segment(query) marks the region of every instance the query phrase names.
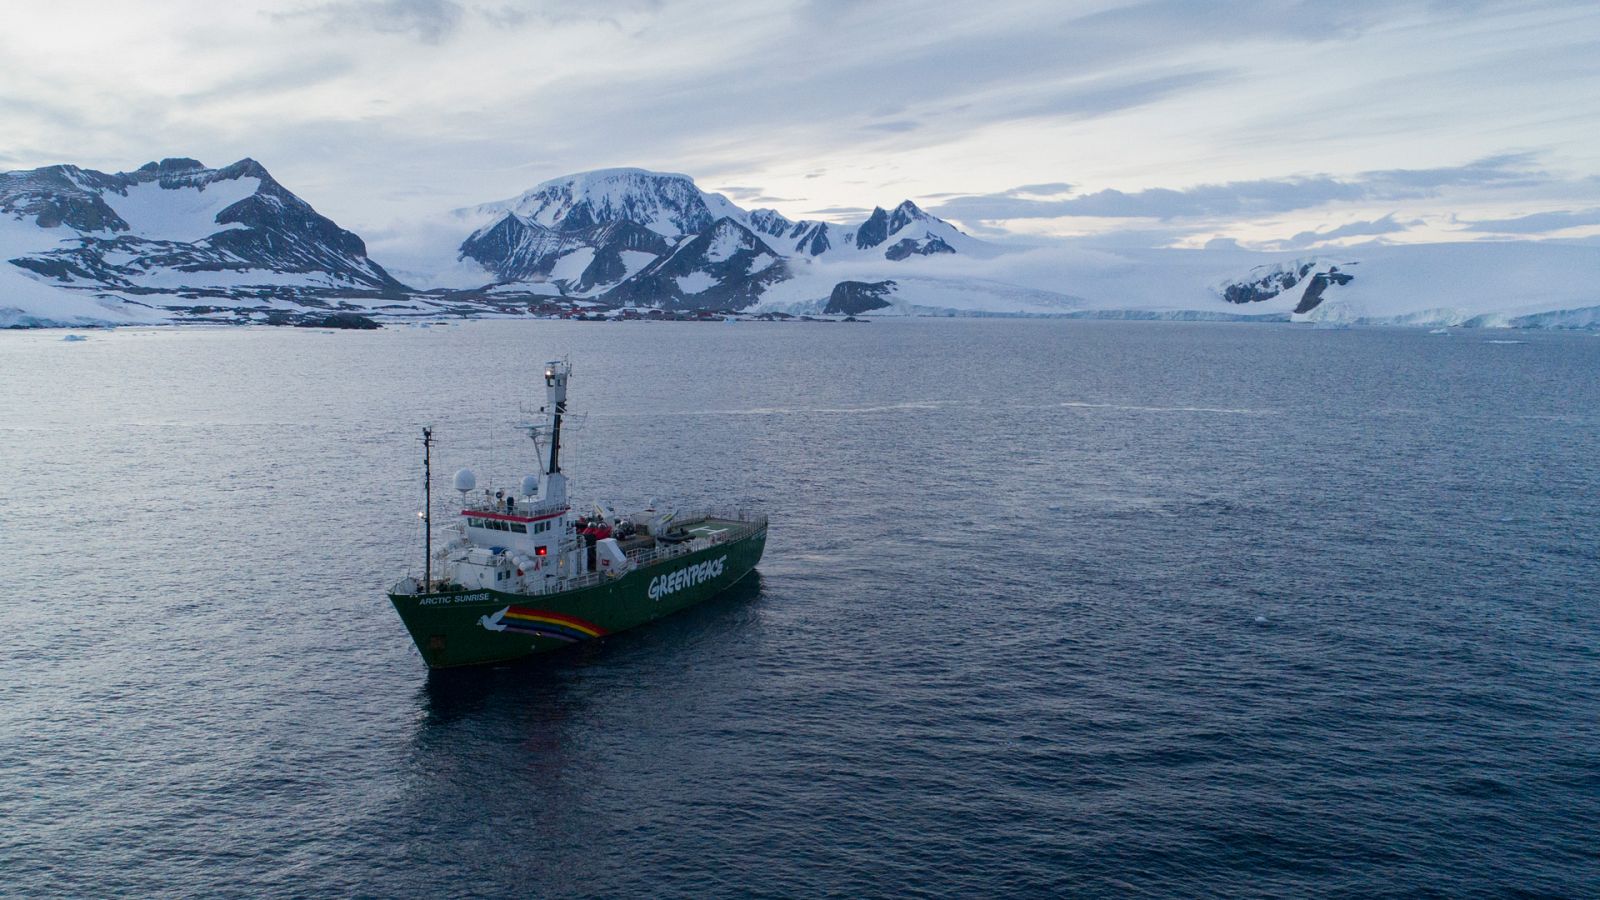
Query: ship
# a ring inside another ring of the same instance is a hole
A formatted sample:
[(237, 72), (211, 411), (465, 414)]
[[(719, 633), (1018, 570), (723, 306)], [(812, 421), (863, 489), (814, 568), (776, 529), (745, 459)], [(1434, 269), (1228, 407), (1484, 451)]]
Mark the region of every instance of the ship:
[(561, 464), (561, 437), (571, 365), (559, 359), (544, 365), (546, 400), (537, 422), (516, 426), (532, 439), (538, 475), (528, 474), (510, 491), (479, 486), (471, 469), (456, 471), (452, 486), (460, 494), (459, 517), (441, 528), (441, 547), (434, 549), (432, 466), (433, 430), (424, 427), (423, 573), (403, 576), (387, 594), (429, 668), (446, 668), (503, 663), (602, 638), (678, 612), (722, 593), (753, 571), (764, 554), (768, 517), (748, 507), (683, 513), (648, 508), (623, 514), (596, 503), (590, 512), (575, 512)]

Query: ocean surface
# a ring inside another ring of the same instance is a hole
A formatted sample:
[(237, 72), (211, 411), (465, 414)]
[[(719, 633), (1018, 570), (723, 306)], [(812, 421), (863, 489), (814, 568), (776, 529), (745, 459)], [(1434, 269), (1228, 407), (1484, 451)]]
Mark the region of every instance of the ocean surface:
[[(1082, 321), (914, 320), (855, 325), (496, 322), (361, 332), (198, 328), (0, 335), (0, 895), (37, 896), (1172, 896), (1600, 894), (1600, 338), (1578, 334)], [(541, 363), (569, 354), (576, 419), (563, 460), (578, 493), (626, 505), (757, 499), (773, 521), (760, 572), (721, 598), (671, 619), (519, 666), (429, 675), (382, 590), (421, 562), (419, 426), (436, 425), (438, 504), (458, 466), (507, 487), (531, 468), (528, 442), (511, 427), (542, 403)]]

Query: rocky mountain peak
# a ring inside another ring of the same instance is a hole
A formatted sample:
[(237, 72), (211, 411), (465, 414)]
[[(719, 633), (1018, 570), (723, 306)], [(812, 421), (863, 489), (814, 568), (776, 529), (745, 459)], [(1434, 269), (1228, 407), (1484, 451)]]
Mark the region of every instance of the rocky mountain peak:
[(749, 221), (752, 229), (759, 233), (773, 237), (780, 237), (793, 232), (799, 223), (793, 222), (775, 210), (762, 208), (754, 210), (749, 213)]
[(882, 207), (875, 207), (871, 215), (855, 232), (855, 246), (859, 249), (868, 249), (880, 245), (887, 239), (890, 232), (888, 221), (888, 215)]
[(911, 200), (907, 199), (897, 206), (889, 218), (888, 228), (889, 234), (894, 234), (913, 222), (932, 219)]
[(163, 158), (160, 162), (151, 161), (136, 169), (137, 173), (171, 174), (205, 169), (204, 165), (196, 159), (180, 157)]

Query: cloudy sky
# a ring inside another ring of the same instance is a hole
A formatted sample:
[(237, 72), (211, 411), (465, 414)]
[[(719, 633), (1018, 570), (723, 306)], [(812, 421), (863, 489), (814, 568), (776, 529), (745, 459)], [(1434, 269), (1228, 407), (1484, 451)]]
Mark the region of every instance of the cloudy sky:
[(548, 177), (624, 164), (687, 173), (745, 206), (771, 206), (791, 216), (847, 220), (908, 197), (982, 236), (1025, 243), (1063, 235), (1131, 245), (1196, 246), (1220, 237), (1262, 247), (1303, 248), (1344, 242), (1600, 236), (1600, 6), (1579, 3), (1411, 2), (958, 2), (876, 0), (742, 3), (655, 0), (293, 0), (278, 3), (204, 0), (9, 0), (0, 42), (0, 170), (67, 162), (116, 172), (165, 156), (192, 156), (216, 166), (250, 155), (327, 216), (368, 236), (418, 216), (513, 195)]

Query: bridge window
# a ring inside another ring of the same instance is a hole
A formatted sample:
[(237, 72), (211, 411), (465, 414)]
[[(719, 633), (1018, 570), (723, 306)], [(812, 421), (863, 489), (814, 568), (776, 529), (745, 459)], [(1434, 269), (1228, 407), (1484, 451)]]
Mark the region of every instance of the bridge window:
[(511, 523), (510, 528), (512, 532), (519, 533), (527, 533), (526, 525), (522, 523)]

